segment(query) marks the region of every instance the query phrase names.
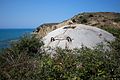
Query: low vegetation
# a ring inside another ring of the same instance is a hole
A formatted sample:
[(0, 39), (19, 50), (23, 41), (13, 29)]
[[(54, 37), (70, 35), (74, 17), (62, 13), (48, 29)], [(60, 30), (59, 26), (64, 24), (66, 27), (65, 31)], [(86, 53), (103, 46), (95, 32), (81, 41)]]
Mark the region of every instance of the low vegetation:
[(119, 80), (120, 78), (120, 30), (116, 29), (110, 29), (106, 28), (105, 30), (109, 31), (109, 32), (113, 33), (113, 35), (117, 37), (115, 42), (112, 42), (111, 45), (112, 48), (111, 51), (102, 51), (99, 49), (92, 50), (85, 47), (84, 47), (81, 49), (73, 49), (75, 50), (64, 49), (58, 48), (54, 51), (56, 51), (56, 55), (53, 55), (55, 56), (51, 58), (51, 55), (46, 52), (42, 46), (44, 45), (42, 41), (40, 39), (36, 39), (35, 36), (30, 36), (32, 35), (22, 37), (21, 39), (17, 41), (12, 43), (10, 47), (4, 50), (0, 53), (0, 80)]
[(114, 18), (114, 22), (120, 22), (120, 17), (115, 19)]

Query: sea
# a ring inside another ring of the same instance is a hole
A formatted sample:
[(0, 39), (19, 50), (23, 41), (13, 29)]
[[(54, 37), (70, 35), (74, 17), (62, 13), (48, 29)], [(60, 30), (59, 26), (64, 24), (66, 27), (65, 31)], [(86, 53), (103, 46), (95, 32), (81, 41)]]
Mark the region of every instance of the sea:
[(17, 40), (22, 36), (26, 34), (28, 34), (32, 33), (34, 29), (0, 29), (0, 49), (6, 48), (9, 47), (10, 43), (13, 41)]

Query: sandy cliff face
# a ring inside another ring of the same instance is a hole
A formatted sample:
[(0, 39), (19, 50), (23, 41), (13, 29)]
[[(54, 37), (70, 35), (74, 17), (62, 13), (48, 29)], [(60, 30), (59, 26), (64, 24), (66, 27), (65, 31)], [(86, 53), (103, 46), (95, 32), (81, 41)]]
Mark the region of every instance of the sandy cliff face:
[(69, 24), (70, 21), (71, 23), (71, 20), (66, 20), (66, 21), (59, 23), (49, 23), (41, 25), (33, 32), (38, 35), (36, 36), (40, 38), (45, 36), (50, 32), (56, 29)]
[(120, 13), (105, 12), (97, 12), (95, 13), (81, 13), (77, 15), (76, 15), (73, 17), (69, 19), (59, 23), (53, 23), (43, 24), (38, 27), (34, 32), (34, 33), (39, 34), (36, 36), (40, 37), (44, 37), (45, 36), (50, 32), (56, 29), (66, 25), (75, 24), (84, 24), (92, 26), (95, 26), (100, 28), (109, 27), (120, 28)]
[(48, 24), (43, 24), (38, 27), (37, 28), (34, 32), (36, 34), (38, 34), (37, 37), (43, 37), (44, 36), (51, 31), (56, 29), (57, 27), (55, 26), (59, 23), (46, 23)]

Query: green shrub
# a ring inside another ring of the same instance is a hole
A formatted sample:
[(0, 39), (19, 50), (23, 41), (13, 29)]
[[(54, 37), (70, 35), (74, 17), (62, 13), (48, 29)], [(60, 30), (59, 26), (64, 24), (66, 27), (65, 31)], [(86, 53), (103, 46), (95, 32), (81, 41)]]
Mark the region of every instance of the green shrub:
[(114, 22), (120, 22), (120, 18), (116, 18), (115, 17)]
[(24, 80), (25, 77), (29, 77), (29, 75), (31, 75), (36, 67), (36, 56), (38, 59), (38, 55), (40, 59), (40, 57), (44, 52), (41, 47), (43, 44), (43, 42), (38, 39), (35, 38), (35, 36), (27, 35), (25, 35), (25, 36), (21, 38), (21, 39), (17, 41), (12, 43), (10, 48), (5, 49), (0, 55), (0, 79), (13, 79)]
[(87, 23), (87, 19), (82, 19), (81, 22), (82, 24)]
[(89, 17), (94, 17), (94, 15), (90, 14)]

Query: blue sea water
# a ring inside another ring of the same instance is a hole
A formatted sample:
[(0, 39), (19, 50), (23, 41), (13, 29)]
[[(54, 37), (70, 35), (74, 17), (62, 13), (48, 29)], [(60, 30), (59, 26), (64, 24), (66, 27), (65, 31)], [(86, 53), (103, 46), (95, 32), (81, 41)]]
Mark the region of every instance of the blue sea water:
[(18, 39), (25, 34), (27, 34), (31, 33), (34, 29), (0, 29), (0, 48), (4, 48), (8, 47), (8, 46), (12, 40), (17, 40)]

